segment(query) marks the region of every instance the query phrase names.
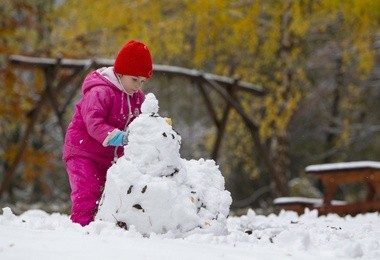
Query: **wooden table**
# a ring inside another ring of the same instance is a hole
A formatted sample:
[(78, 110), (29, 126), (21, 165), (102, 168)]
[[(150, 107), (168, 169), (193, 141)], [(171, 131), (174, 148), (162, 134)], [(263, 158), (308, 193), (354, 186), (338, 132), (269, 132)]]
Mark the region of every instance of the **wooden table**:
[[(337, 163), (313, 165), (306, 167), (306, 173), (320, 179), (325, 189), (323, 200), (323, 204), (318, 209), (322, 214), (331, 212), (341, 214), (339, 215), (352, 214), (373, 211), (380, 211), (380, 202), (379, 198), (380, 192), (380, 162), (368, 161), (359, 161), (357, 162), (351, 162)], [(350, 183), (364, 183), (367, 185), (368, 189), (366, 200), (362, 202), (348, 203), (344, 205), (332, 205), (332, 201), (339, 185)]]

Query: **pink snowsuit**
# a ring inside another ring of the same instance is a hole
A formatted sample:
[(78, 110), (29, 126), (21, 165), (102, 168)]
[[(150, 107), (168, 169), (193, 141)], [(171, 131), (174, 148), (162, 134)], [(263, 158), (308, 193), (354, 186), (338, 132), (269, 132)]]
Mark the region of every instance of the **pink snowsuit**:
[(72, 203), (71, 216), (71, 220), (84, 226), (88, 224), (92, 221), (97, 210), (99, 200), (106, 181), (106, 172), (111, 165), (114, 158), (115, 148), (118, 158), (123, 154), (123, 147), (103, 146), (108, 135), (115, 129), (124, 130), (129, 123), (141, 113), (141, 105), (145, 98), (143, 92), (139, 91), (131, 95), (126, 94), (122, 89), (112, 67), (100, 69), (89, 74), (84, 81), (82, 87), (82, 97), (76, 105), (75, 112), (66, 134), (63, 150), (63, 160), (65, 161), (71, 188), (71, 197)]

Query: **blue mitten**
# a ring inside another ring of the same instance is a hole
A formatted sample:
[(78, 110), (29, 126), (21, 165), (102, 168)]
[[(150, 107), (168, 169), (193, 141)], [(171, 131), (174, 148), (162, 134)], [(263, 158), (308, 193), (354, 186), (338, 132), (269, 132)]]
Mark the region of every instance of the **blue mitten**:
[(123, 141), (125, 134), (125, 132), (121, 131), (119, 131), (108, 143), (109, 146), (120, 146), (124, 145)]

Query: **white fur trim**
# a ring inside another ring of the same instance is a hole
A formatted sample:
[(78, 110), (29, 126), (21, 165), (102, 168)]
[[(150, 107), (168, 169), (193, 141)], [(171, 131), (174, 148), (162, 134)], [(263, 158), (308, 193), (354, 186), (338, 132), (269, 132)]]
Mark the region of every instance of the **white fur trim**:
[(124, 88), (122, 86), (120, 81), (117, 77), (116, 73), (114, 71), (114, 67), (104, 67), (97, 70), (97, 71), (108, 80), (118, 88), (122, 91), (125, 92)]

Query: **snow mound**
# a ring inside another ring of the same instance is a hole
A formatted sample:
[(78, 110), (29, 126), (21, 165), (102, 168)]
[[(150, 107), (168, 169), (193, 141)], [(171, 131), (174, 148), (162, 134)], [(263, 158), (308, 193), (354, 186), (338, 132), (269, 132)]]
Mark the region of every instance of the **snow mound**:
[(225, 190), (223, 177), (218, 167), (213, 160), (186, 160), (181, 158), (179, 153), (181, 142), (181, 137), (172, 127), (165, 118), (158, 115), (158, 101), (152, 93), (146, 95), (146, 99), (142, 105), (142, 114), (129, 125), (129, 141), (125, 148), (125, 155), (117, 160), (115, 164), (108, 170), (107, 179), (97, 213), (96, 219), (113, 222), (122, 227), (134, 226), (136, 230), (145, 235), (153, 233), (161, 234), (171, 232), (175, 236), (180, 237), (196, 233), (212, 233), (216, 235), (221, 235), (227, 233), (226, 222), (232, 200), (229, 192)]

